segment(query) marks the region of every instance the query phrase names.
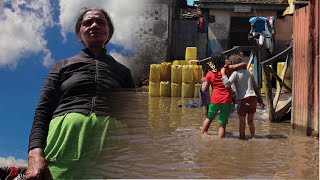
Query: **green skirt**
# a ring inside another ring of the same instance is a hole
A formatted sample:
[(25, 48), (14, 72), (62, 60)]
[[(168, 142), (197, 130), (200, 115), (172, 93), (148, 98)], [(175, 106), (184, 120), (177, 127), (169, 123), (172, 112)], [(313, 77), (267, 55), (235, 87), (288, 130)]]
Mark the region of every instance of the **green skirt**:
[(47, 139), (47, 144), (45, 150), (46, 159), (53, 179), (83, 179), (102, 178), (101, 171), (97, 168), (101, 162), (102, 152), (103, 149), (106, 144), (106, 139), (108, 130), (117, 126), (117, 121), (109, 116), (97, 116), (93, 113), (86, 115), (78, 113), (68, 113), (68, 114), (54, 118), (50, 123), (48, 136)]

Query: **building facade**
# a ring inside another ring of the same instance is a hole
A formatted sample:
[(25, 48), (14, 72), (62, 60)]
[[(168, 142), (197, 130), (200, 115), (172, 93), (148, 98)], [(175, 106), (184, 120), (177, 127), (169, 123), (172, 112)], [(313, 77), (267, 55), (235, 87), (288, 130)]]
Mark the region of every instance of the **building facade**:
[(250, 30), (250, 25), (249, 21), (250, 17), (259, 16), (268, 17), (266, 16), (274, 17), (275, 40), (274, 47), (274, 54), (277, 54), (286, 48), (288, 43), (291, 40), (293, 19), (292, 16), (281, 16), (288, 6), (287, 1), (279, 0), (204, 0), (200, 0), (199, 8), (203, 11), (207, 19), (208, 25), (208, 32), (209, 46), (208, 50), (215, 51), (227, 50), (235, 46), (244, 46), (249, 45), (248, 38), (248, 34)]

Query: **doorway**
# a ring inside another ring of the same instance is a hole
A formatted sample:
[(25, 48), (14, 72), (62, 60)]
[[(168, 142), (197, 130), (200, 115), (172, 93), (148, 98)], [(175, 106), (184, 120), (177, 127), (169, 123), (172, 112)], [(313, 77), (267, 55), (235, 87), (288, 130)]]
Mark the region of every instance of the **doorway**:
[(229, 49), (235, 46), (248, 46), (250, 45), (248, 39), (248, 34), (250, 30), (250, 28), (249, 17), (231, 17), (230, 33), (229, 44)]

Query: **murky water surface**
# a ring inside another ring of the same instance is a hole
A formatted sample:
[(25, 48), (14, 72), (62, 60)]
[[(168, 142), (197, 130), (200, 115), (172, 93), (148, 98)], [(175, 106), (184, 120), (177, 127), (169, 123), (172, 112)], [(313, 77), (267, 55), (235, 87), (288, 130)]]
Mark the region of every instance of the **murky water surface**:
[[(319, 179), (319, 147), (318, 139), (307, 137), (303, 134), (292, 130), (290, 123), (269, 123), (267, 119), (268, 115), (260, 110), (256, 113), (255, 121), (257, 138), (252, 140), (239, 140), (238, 125), (238, 118), (235, 113), (231, 115), (227, 129), (226, 138), (217, 140), (217, 131), (218, 125), (216, 121), (210, 126), (209, 135), (201, 135), (199, 129), (204, 119), (204, 108), (188, 108), (184, 106), (189, 100), (200, 101), (198, 99), (164, 98), (150, 97), (145, 93), (121, 93), (121, 99), (113, 109), (119, 120), (123, 123), (122, 127), (112, 132), (108, 139), (108, 146), (105, 150), (106, 161), (104, 174), (110, 178), (147, 178), (151, 179), (158, 178), (196, 178), (229, 179), (233, 178), (244, 179)], [(247, 126), (246, 135), (250, 134)], [(180, 103), (184, 107), (179, 107)]]

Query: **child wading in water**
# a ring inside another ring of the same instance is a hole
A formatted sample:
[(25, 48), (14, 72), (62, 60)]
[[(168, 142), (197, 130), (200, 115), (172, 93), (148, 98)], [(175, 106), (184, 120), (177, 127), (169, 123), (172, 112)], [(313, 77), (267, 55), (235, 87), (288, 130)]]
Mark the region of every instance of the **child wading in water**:
[[(233, 82), (235, 85), (236, 92), (238, 104), (238, 113), (240, 122), (239, 123), (239, 129), (240, 139), (245, 139), (245, 128), (246, 124), (245, 119), (247, 114), (247, 119), (252, 139), (255, 135), (255, 126), (253, 122), (254, 114), (256, 112), (257, 102), (260, 103), (261, 107), (264, 108), (264, 104), (262, 100), (258, 86), (252, 75), (249, 71), (245, 69), (241, 69), (233, 72), (229, 78), (225, 75), (228, 75), (228, 69), (222, 67), (221, 72), (222, 76), (222, 80), (226, 88), (230, 87)], [(233, 55), (229, 57), (230, 64), (236, 64), (244, 62), (240, 55)]]
[(232, 107), (232, 92), (230, 88), (226, 88), (221, 80), (222, 76), (220, 70), (225, 66), (225, 70), (225, 74), (229, 75), (236, 69), (242, 68), (246, 68), (246, 64), (244, 62), (239, 64), (226, 66), (225, 65), (225, 61), (226, 59), (223, 53), (219, 52), (213, 53), (212, 59), (215, 69), (207, 73), (204, 79), (202, 86), (202, 91), (207, 92), (211, 84), (212, 90), (211, 101), (209, 106), (207, 116), (202, 125), (201, 130), (202, 134), (206, 134), (209, 128), (212, 121), (219, 112), (220, 112), (218, 121), (219, 125), (218, 136), (220, 138), (224, 138), (225, 134), (226, 125), (228, 122), (229, 115)]

